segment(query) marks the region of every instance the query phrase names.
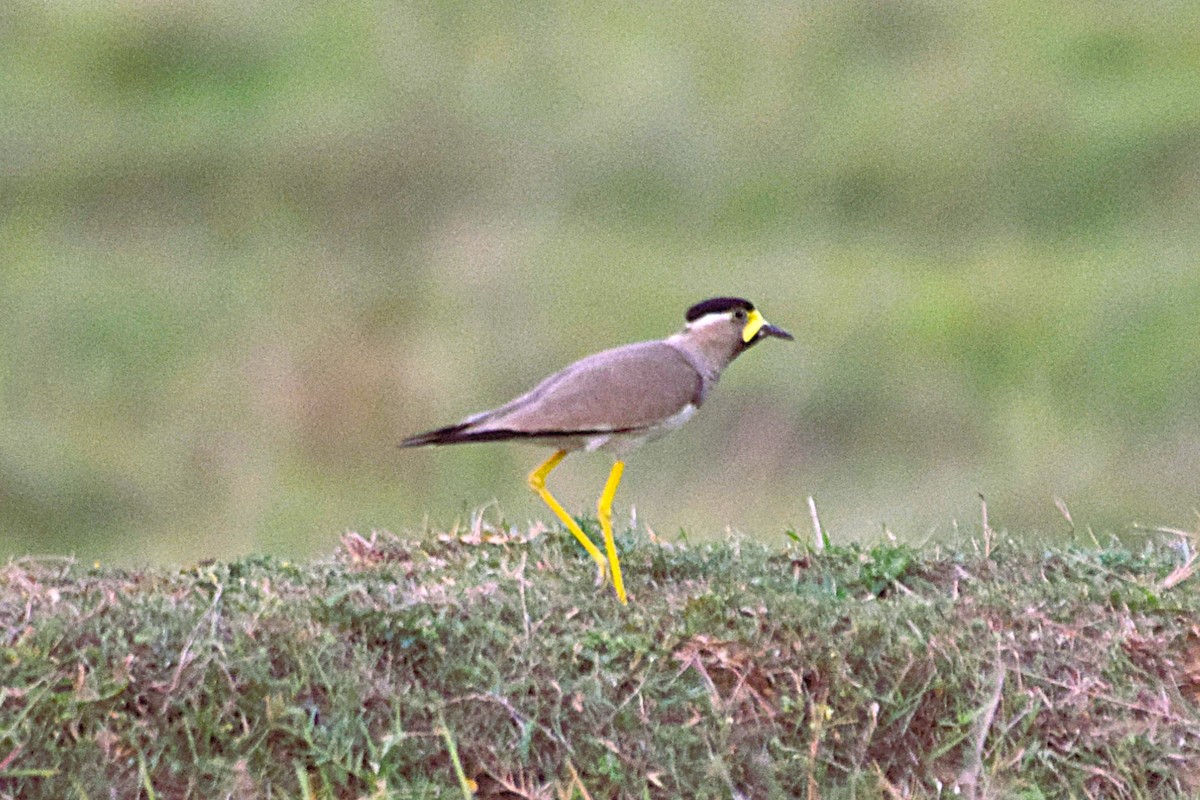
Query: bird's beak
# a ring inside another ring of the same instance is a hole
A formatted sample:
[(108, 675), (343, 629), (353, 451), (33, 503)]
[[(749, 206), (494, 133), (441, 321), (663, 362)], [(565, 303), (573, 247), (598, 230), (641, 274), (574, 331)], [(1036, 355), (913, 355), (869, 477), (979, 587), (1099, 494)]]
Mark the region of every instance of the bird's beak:
[(794, 336), (786, 330), (770, 324), (764, 324), (760, 330), (760, 335), (776, 337), (785, 340), (794, 340)]
[(757, 310), (751, 310), (749, 314), (742, 333), (743, 343), (748, 344), (764, 336), (771, 336), (791, 341), (794, 337), (786, 331), (768, 323)]

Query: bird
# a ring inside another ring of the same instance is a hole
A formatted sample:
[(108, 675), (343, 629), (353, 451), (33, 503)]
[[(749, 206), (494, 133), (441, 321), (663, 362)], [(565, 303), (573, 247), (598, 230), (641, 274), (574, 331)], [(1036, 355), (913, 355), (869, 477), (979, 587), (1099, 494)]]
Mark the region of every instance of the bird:
[[(624, 606), (628, 601), (612, 530), (612, 503), (623, 474), (626, 458), (641, 445), (658, 439), (684, 425), (702, 405), (727, 366), (742, 353), (767, 337), (794, 340), (790, 333), (767, 322), (751, 302), (739, 297), (711, 297), (687, 308), (684, 329), (664, 339), (627, 344), (590, 355), (541, 380), (533, 389), (501, 406), (466, 417), (460, 422), (408, 437), (399, 444), (403, 448), (476, 442), (517, 441), (552, 447), (556, 452), (529, 473), (527, 483), (597, 563), (600, 583), (609, 569), (617, 599)], [(607, 451), (615, 458), (597, 506), (606, 552), (604, 555), (549, 491), (545, 480), (568, 454), (578, 451)]]

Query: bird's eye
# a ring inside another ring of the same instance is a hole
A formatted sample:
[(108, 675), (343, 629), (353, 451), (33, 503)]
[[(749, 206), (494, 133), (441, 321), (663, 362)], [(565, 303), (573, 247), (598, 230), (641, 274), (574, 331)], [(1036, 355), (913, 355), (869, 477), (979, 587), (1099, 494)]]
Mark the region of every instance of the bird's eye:
[(738, 321), (745, 321), (747, 316), (745, 309), (737, 309), (734, 313), (734, 318)]

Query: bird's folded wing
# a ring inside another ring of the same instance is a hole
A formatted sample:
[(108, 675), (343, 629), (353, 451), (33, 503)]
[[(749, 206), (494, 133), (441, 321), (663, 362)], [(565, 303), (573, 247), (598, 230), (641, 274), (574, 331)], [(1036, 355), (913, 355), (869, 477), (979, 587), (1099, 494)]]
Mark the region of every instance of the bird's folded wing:
[(703, 382), (700, 375), (678, 350), (661, 340), (632, 344), (595, 354), (571, 365), (546, 379), (531, 391), (491, 413), (486, 414), (469, 426), (472, 432), (505, 431), (535, 436), (563, 433), (591, 433), (607, 431), (635, 431), (652, 427), (672, 417), (689, 405), (696, 406), (701, 402)]

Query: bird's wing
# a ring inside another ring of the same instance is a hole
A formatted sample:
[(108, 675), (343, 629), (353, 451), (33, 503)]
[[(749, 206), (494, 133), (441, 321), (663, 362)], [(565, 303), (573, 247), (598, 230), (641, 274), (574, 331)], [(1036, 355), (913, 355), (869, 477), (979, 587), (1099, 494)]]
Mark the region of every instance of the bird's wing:
[(623, 346), (589, 356), (548, 377), (531, 391), (500, 408), (482, 415), (468, 426), (472, 434), (505, 431), (528, 435), (638, 430), (651, 427), (673, 416), (689, 405), (700, 405), (703, 383), (699, 373), (677, 349), (663, 341), (650, 341)]

